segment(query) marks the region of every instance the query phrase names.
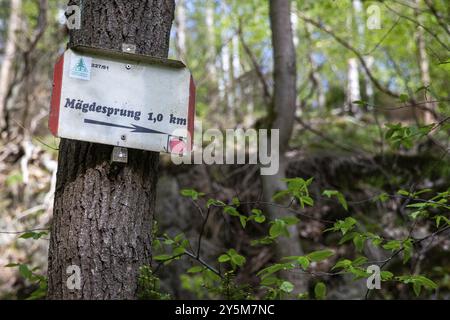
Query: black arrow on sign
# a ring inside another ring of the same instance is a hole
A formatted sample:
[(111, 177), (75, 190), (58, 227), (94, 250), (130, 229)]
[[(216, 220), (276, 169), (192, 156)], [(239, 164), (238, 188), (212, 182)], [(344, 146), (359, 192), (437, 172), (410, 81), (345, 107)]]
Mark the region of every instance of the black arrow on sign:
[(129, 129), (132, 129), (132, 132), (141, 133), (147, 133), (164, 134), (168, 134), (163, 132), (143, 127), (133, 124), (130, 125), (132, 126), (127, 126), (111, 123), (88, 119), (84, 119), (85, 124), (86, 123), (100, 125), (114, 127)]

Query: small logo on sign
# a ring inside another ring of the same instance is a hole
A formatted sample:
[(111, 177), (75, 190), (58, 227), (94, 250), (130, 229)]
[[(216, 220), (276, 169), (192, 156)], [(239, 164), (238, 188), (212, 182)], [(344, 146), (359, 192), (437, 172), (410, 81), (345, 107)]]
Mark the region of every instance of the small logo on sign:
[(188, 150), (186, 142), (182, 138), (176, 137), (170, 137), (169, 140), (169, 152), (172, 153), (181, 155), (185, 154)]
[(71, 60), (70, 73), (70, 77), (83, 80), (90, 80), (91, 74), (91, 72), (92, 58), (73, 55)]

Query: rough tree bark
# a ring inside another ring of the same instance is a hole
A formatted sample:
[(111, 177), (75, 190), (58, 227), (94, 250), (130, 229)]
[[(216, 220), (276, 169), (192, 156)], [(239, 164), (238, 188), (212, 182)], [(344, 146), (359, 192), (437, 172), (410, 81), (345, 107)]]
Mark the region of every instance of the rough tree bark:
[[(262, 176), (263, 194), (265, 201), (271, 202), (274, 193), (278, 191), (287, 189), (286, 183), (280, 180), (286, 176), (287, 160), (285, 156), (293, 129), (296, 106), (296, 81), (297, 77), (296, 70), (296, 55), (293, 40), (293, 34), (290, 19), (290, 0), (271, 0), (269, 3), (269, 11), (272, 34), (272, 39), (274, 62), (274, 82), (273, 105), (271, 129), (279, 129), (279, 137), (280, 167), (277, 175), (268, 176)], [(298, 230), (296, 226), (291, 226), (289, 230), (291, 238), (280, 237), (278, 240), (277, 252), (280, 257), (298, 255), (302, 255), (303, 251), (300, 244), (300, 238)], [(293, 273), (286, 273), (283, 276), (295, 285), (295, 292), (302, 292), (306, 290), (306, 283), (303, 278)], [(272, 218), (285, 215), (289, 215), (289, 211), (271, 206), (267, 206), (266, 210)]]
[[(59, 158), (56, 190), (49, 253), (48, 280), (48, 299), (132, 299), (136, 298), (139, 267), (149, 263), (151, 258), (151, 237), (157, 177), (158, 153), (130, 150), (128, 164), (120, 165), (110, 163), (112, 146), (102, 145), (62, 139), (59, 149)], [(123, 43), (135, 44), (139, 53), (162, 57), (167, 57), (170, 31), (174, 14), (175, 4), (173, 0), (91, 0), (82, 2), (82, 21), (80, 30), (71, 30), (69, 47), (79, 44), (114, 49), (120, 51)], [(69, 290), (66, 284), (68, 276), (66, 270), (69, 265), (78, 265), (81, 270), (81, 290)], [(79, 1), (69, 1), (69, 5), (79, 5)]]
[(5, 51), (3, 60), (1, 65), (0, 76), (0, 132), (4, 129), (6, 124), (5, 120), (5, 116), (7, 100), (7, 92), (10, 84), (11, 78), (11, 72), (13, 68), (13, 64), (16, 52), (17, 46), (17, 33), (20, 26), (20, 22), (21, 0), (12, 0), (11, 3), (7, 37), (5, 47)]

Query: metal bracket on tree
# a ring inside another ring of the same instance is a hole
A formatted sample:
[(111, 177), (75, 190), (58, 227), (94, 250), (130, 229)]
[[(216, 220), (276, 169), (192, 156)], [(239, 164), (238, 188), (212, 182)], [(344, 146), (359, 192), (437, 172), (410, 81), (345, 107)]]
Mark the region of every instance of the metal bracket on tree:
[[(114, 146), (113, 149), (111, 156), (111, 162), (127, 163), (128, 161), (128, 149), (124, 147), (116, 146)], [(128, 53), (132, 53), (133, 55), (136, 51), (136, 45), (124, 43), (122, 45), (122, 51)], [(125, 138), (124, 134), (121, 138), (123, 139)]]

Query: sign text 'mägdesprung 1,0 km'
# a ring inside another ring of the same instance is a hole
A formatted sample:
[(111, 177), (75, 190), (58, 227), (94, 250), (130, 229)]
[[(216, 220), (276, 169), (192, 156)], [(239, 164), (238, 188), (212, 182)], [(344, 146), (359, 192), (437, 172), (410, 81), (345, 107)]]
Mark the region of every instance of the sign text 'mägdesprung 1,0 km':
[[(105, 115), (109, 117), (114, 115), (126, 118), (132, 118), (137, 121), (141, 120), (142, 112), (131, 109), (118, 108), (114, 107), (104, 106), (101, 105), (96, 102), (86, 102), (80, 99), (76, 99), (66, 98), (66, 102), (64, 107), (76, 110), (80, 110), (84, 113), (100, 113)], [(168, 120), (169, 124), (180, 125), (185, 126), (187, 122), (186, 118), (181, 117), (177, 117), (170, 113)], [(160, 122), (164, 121), (164, 115), (161, 113), (156, 114), (152, 112), (147, 114), (147, 120), (154, 123)]]

